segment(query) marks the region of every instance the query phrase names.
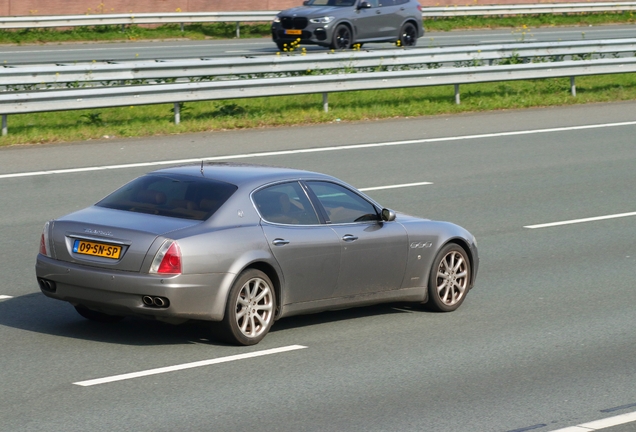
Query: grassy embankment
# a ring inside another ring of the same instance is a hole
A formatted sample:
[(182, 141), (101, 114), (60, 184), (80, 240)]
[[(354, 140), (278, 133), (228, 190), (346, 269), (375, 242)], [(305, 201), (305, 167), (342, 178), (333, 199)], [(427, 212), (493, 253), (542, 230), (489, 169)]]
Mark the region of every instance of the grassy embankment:
[[(184, 106), (181, 115), (182, 123), (176, 126), (173, 122), (172, 105), (141, 106), (95, 110), (16, 115), (9, 117), (9, 135), (0, 139), (0, 146), (29, 143), (39, 143), (120, 137), (144, 136), (227, 129), (372, 119), (574, 104), (636, 99), (636, 74), (583, 77), (577, 79), (577, 97), (571, 97), (568, 78), (498, 83), (464, 85), (461, 89), (462, 105), (455, 105), (452, 86), (341, 93), (330, 94), (330, 111), (326, 114), (322, 110), (320, 95), (248, 99), (190, 103)], [(210, 25), (187, 25), (183, 34), (177, 25), (149, 29), (136, 27), (128, 28), (122, 33), (119, 27), (87, 29), (81, 28), (66, 31), (38, 30), (10, 32), (0, 32), (0, 43), (19, 43), (132, 39), (200, 38), (232, 37), (235, 27), (232, 23)], [(446, 30), (462, 28), (506, 27), (521, 37), (531, 33), (531, 27), (551, 25), (594, 25), (608, 23), (632, 23), (634, 19), (631, 13), (564, 16), (546, 16), (507, 18), (468, 18), (427, 20), (425, 24), (428, 30)], [(268, 25), (241, 26), (242, 37), (259, 37), (268, 35)]]

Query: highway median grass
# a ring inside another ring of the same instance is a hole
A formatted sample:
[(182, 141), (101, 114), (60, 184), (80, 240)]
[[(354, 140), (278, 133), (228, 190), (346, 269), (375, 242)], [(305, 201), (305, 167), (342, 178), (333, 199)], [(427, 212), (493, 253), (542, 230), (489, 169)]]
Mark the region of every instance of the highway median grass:
[(636, 74), (610, 75), (582, 77), (576, 79), (577, 97), (570, 95), (570, 78), (562, 78), (461, 85), (461, 105), (455, 104), (453, 86), (426, 87), (334, 93), (329, 94), (329, 112), (322, 111), (322, 94), (317, 94), (217, 101), (192, 102), (182, 105), (180, 125), (174, 124), (173, 104), (134, 106), (92, 110), (12, 115), (8, 117), (8, 135), (0, 138), (0, 146), (26, 144), (64, 142), (188, 133), (221, 130), (383, 119), (398, 117), (411, 117), (498, 110), (632, 100), (636, 100)]

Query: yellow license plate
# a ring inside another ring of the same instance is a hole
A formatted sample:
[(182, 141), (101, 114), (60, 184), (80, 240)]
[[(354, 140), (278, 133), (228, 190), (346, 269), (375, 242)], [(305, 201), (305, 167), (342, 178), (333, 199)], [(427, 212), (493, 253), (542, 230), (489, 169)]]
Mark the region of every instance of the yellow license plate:
[(73, 248), (73, 252), (75, 253), (87, 255), (103, 257), (113, 259), (119, 259), (121, 254), (122, 246), (110, 245), (101, 243), (85, 241), (81, 240), (75, 240)]
[(288, 35), (302, 35), (302, 30), (285, 30), (285, 34)]

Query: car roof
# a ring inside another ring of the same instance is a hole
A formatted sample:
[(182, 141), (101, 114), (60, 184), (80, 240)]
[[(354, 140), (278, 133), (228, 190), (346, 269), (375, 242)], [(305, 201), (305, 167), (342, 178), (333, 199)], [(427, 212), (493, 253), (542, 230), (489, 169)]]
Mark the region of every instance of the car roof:
[(251, 164), (229, 163), (205, 163), (198, 163), (190, 164), (167, 168), (154, 171), (150, 174), (176, 174), (192, 176), (200, 178), (202, 177), (230, 183), (240, 187), (246, 185), (257, 185), (284, 180), (308, 178), (315, 179), (338, 180), (327, 175), (309, 171), (288, 168)]

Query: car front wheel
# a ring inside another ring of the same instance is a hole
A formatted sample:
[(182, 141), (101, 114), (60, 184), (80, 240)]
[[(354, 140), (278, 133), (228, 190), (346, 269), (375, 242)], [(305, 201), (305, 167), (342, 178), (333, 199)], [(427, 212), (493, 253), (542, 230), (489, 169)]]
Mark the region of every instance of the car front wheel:
[(274, 322), (275, 306), (275, 291), (272, 283), (265, 273), (255, 269), (248, 269), (240, 275), (231, 288), (222, 325), (223, 336), (228, 342), (243, 345), (254, 345), (261, 341), (268, 332)]
[(429, 279), (428, 290), (429, 299), (426, 305), (430, 310), (442, 312), (447, 312), (456, 310), (463, 302), (467, 294), (469, 288), (471, 273), (471, 268), (469, 259), (464, 249), (458, 245), (451, 243), (442, 248), (434, 260)]
[(347, 25), (342, 24), (335, 28), (331, 45), (331, 48), (337, 50), (342, 50), (349, 49), (353, 43), (351, 30)]
[(417, 41), (417, 29), (414, 24), (410, 23), (405, 23), (400, 31), (399, 40), (401, 46), (406, 47), (415, 46)]

